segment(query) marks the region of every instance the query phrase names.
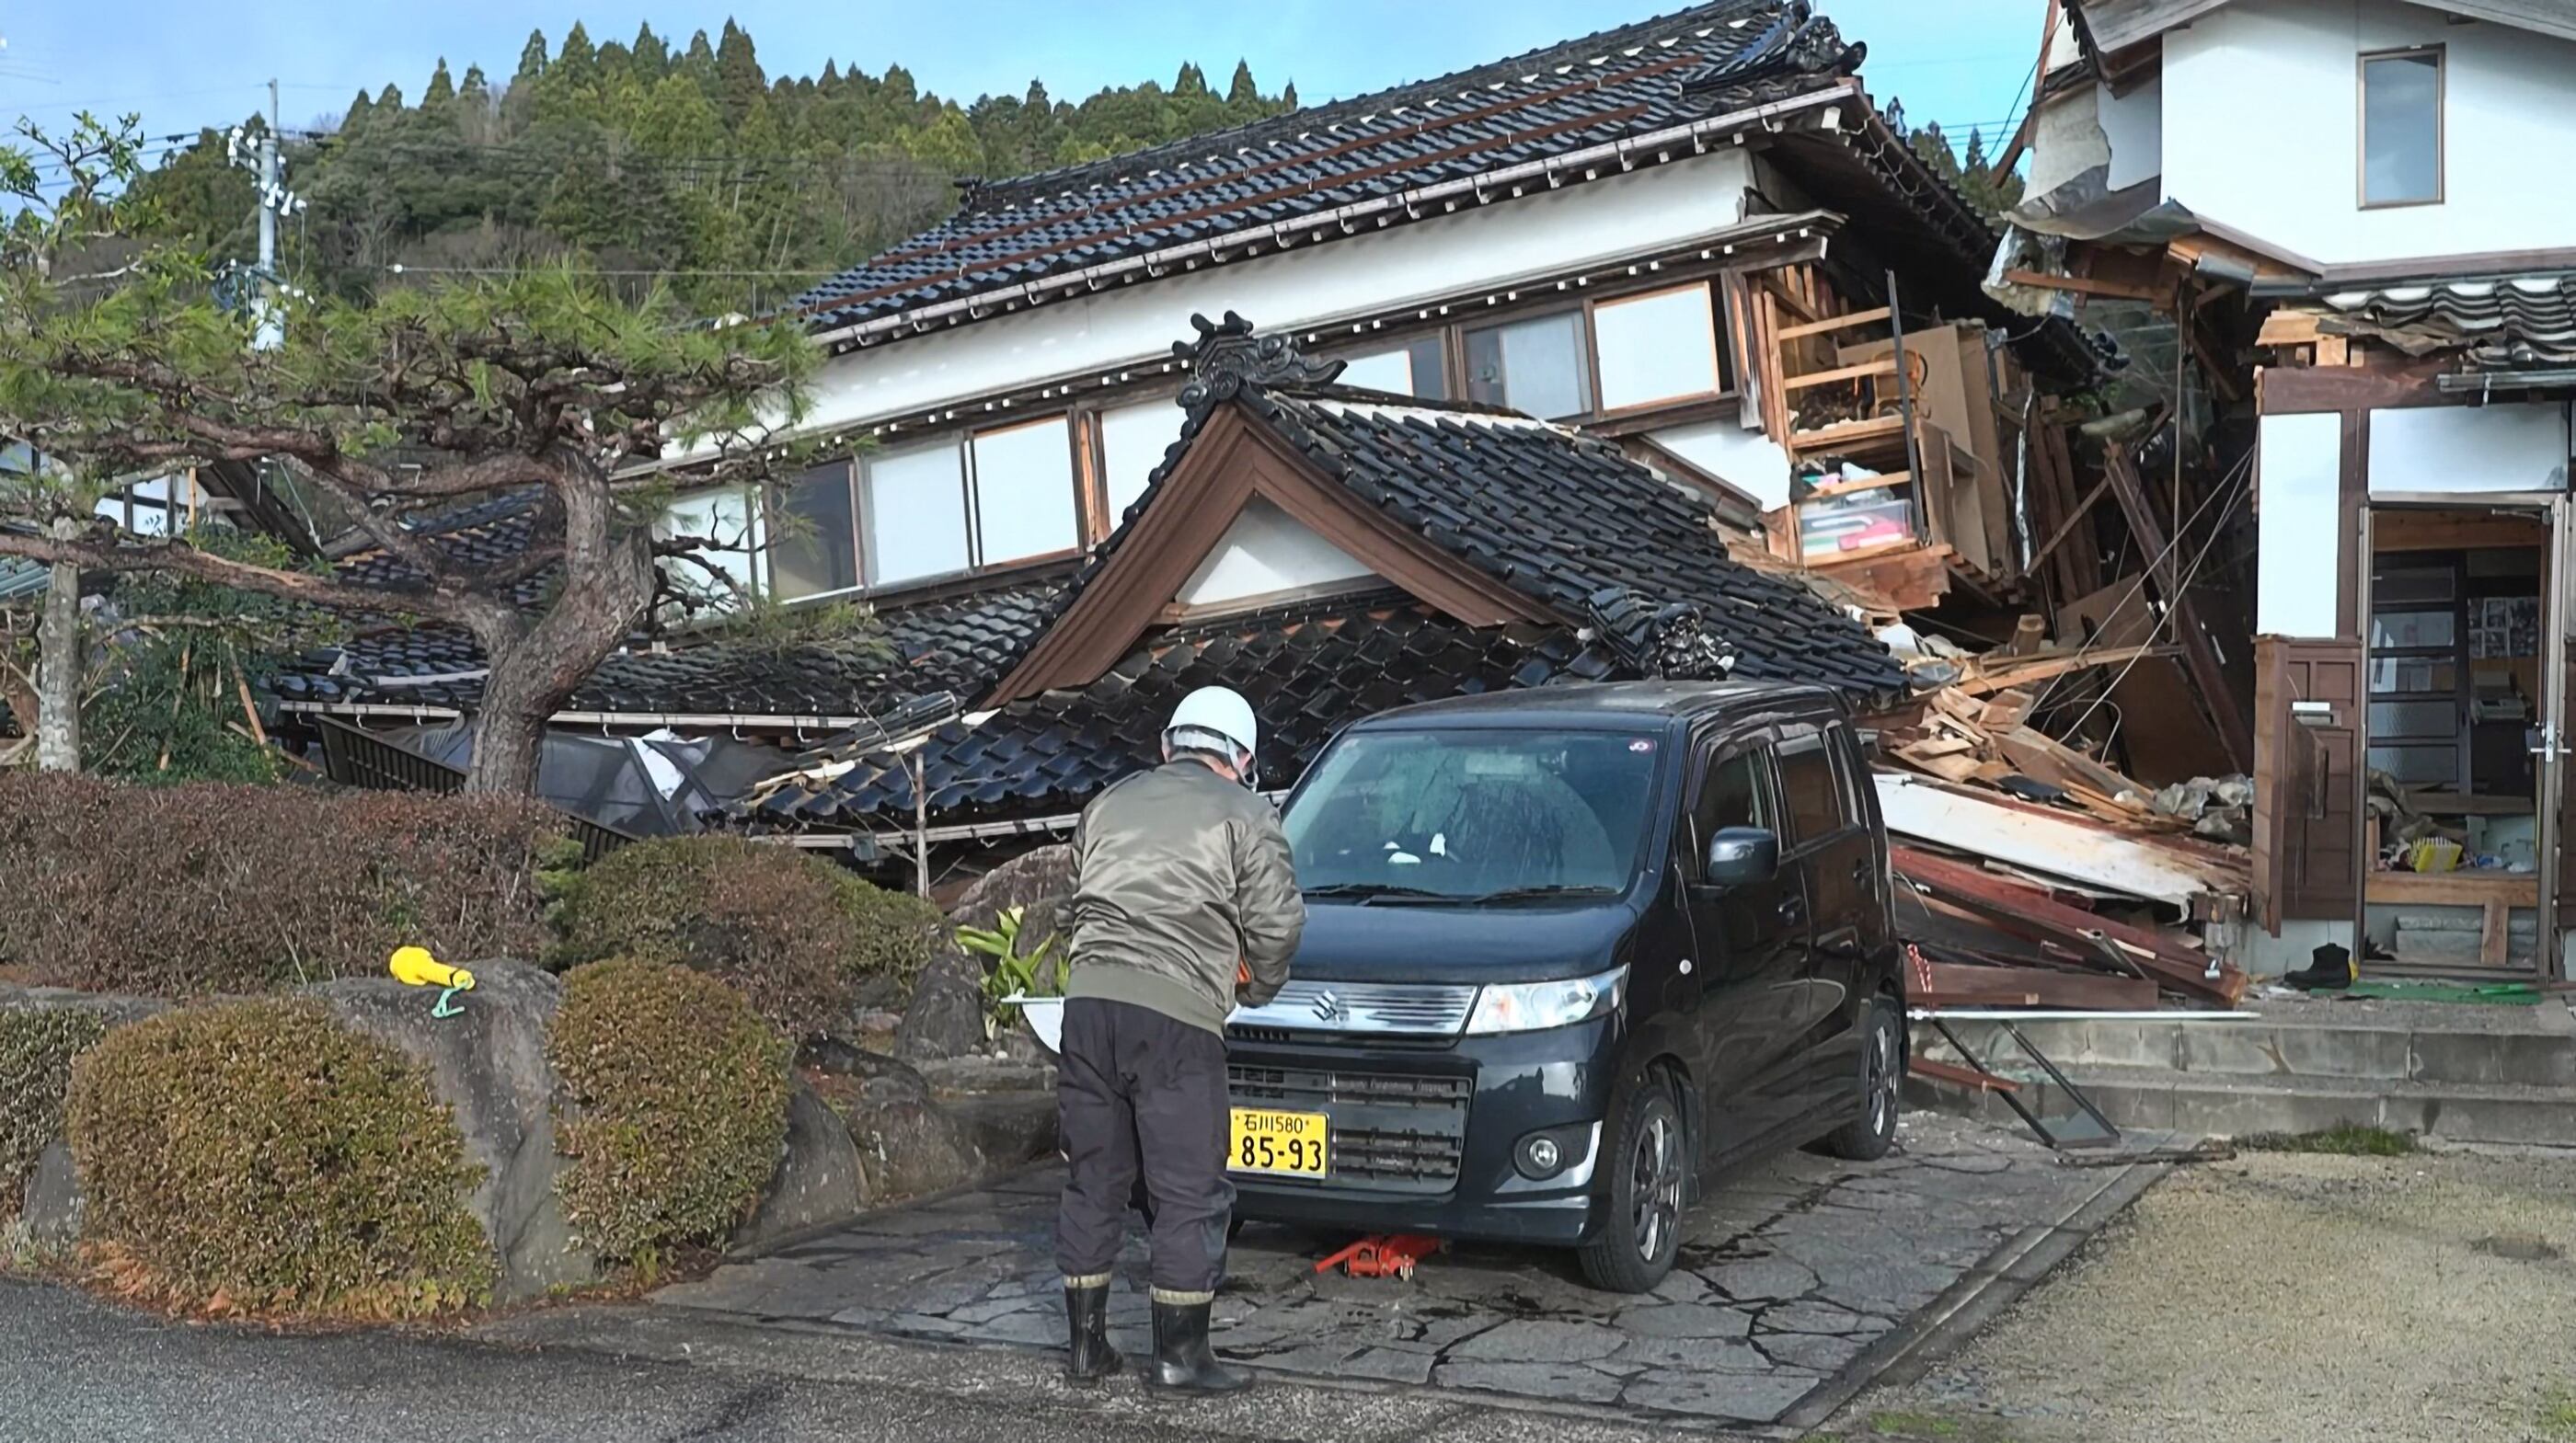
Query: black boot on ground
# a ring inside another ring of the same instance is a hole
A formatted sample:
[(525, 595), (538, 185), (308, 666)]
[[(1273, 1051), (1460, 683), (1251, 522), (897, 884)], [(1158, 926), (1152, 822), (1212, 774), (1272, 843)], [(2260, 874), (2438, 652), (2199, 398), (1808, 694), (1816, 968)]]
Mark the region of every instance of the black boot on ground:
[(1144, 1373), (1144, 1382), (1150, 1387), (1180, 1392), (1225, 1393), (1245, 1387), (1247, 1380), (1219, 1364), (1208, 1342), (1212, 1303), (1176, 1304), (1156, 1300), (1151, 1306), (1156, 1357)]
[(1107, 1322), (1109, 1287), (1105, 1284), (1094, 1286), (1067, 1285), (1065, 1292), (1070, 1344), (1066, 1381), (1078, 1384), (1096, 1384), (1119, 1373), (1123, 1360), (1108, 1339)]
[(2305, 991), (2346, 989), (2357, 979), (2357, 968), (2348, 950), (2337, 944), (2328, 943), (2314, 949), (2310, 966), (2285, 974), (2282, 980), (2289, 986)]

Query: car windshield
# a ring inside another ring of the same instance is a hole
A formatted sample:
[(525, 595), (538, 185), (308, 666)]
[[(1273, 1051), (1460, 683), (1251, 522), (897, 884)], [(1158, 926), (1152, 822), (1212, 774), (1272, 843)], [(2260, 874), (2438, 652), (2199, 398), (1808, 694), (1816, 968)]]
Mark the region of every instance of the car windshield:
[(1282, 818), (1302, 887), (1311, 895), (1397, 903), (1409, 900), (1549, 898), (1625, 892), (1636, 872), (1660, 744), (1655, 737), (1616, 732), (1462, 729), (1357, 732), (1344, 736), (1321, 760)]

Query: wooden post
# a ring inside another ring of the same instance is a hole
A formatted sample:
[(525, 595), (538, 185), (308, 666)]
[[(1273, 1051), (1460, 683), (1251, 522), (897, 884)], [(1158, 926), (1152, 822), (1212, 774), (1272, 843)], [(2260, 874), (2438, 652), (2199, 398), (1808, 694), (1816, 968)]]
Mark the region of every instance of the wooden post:
[(927, 810), (924, 765), (921, 758), (921, 748), (915, 747), (908, 758), (914, 796), (914, 827), (913, 844), (917, 894), (925, 900), (929, 899), (931, 888), (927, 833)]

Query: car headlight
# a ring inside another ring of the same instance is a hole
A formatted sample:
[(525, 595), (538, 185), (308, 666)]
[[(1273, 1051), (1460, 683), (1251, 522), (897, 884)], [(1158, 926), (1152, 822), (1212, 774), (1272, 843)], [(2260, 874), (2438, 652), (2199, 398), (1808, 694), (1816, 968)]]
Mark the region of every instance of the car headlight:
[(1624, 966), (1589, 977), (1539, 983), (1483, 986), (1465, 1030), (1470, 1035), (1536, 1031), (1586, 1021), (1614, 1011), (1623, 1000), (1628, 968)]

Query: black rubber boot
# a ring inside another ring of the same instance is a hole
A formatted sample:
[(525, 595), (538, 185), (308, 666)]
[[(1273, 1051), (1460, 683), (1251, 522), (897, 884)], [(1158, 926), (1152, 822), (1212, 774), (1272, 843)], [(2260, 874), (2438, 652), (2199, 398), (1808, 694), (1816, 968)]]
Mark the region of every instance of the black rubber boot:
[(1151, 1307), (1156, 1358), (1143, 1376), (1148, 1387), (1194, 1393), (1224, 1393), (1244, 1388), (1248, 1380), (1220, 1365), (1208, 1343), (1212, 1303), (1176, 1304), (1156, 1300)]
[(2358, 979), (2358, 970), (2348, 950), (2336, 944), (2328, 943), (2314, 948), (2310, 967), (2285, 974), (2282, 980), (2289, 986), (2303, 991), (2340, 990), (2347, 988)]
[(1070, 1342), (1066, 1381), (1086, 1385), (1099, 1383), (1120, 1373), (1124, 1361), (1109, 1341), (1107, 1327), (1109, 1286), (1076, 1286), (1068, 1283), (1065, 1293)]

